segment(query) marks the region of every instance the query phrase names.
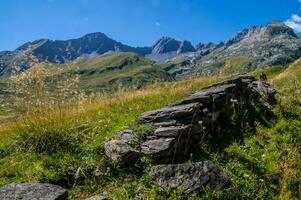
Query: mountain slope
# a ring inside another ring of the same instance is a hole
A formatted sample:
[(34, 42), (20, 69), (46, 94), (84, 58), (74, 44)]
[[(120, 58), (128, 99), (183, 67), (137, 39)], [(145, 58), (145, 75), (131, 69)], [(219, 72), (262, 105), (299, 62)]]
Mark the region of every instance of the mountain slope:
[(42, 39), (27, 43), (21, 46), (14, 51), (0, 52), (0, 75), (8, 75), (14, 72), (19, 71), (23, 71), (29, 68), (32, 63), (42, 62), (59, 63), (65, 63), (79, 58), (88, 57), (93, 57), (107, 53), (114, 52), (133, 52), (142, 55), (148, 54), (152, 49), (145, 47), (137, 47), (137, 48), (128, 46), (114, 40), (108, 37), (102, 33), (92, 33), (84, 36), (80, 38), (62, 41), (63, 40), (57, 40), (53, 41), (48, 39)]
[(123, 44), (112, 39), (102, 33), (98, 32), (99, 33), (91, 33), (77, 39), (63, 40), (57, 40), (41, 39), (31, 42), (26, 43), (13, 51), (8, 51), (0, 52), (0, 76), (8, 76), (13, 73), (27, 70), (32, 65), (36, 63), (43, 62), (56, 63), (61, 64), (83, 58), (92, 58), (96, 56), (117, 52), (132, 52), (148, 58), (155, 61), (162, 61), (190, 52), (194, 52), (195, 49), (191, 43), (187, 41), (178, 41), (169, 37), (164, 37), (159, 40), (151, 47), (133, 47)]
[[(293, 30), (281, 22), (273, 22), (263, 26), (255, 26), (241, 31), (234, 37), (223, 44), (222, 42), (218, 47), (214, 45), (210, 48), (203, 45), (198, 46), (199, 51), (192, 56), (181, 59), (183, 60), (187, 60), (192, 63), (188, 68), (189, 73), (187, 72), (184, 74), (207, 74), (216, 73), (220, 71), (221, 68), (224, 73), (231, 73), (234, 71), (239, 73), (252, 71), (257, 68), (262, 68), (277, 65), (285, 65), (292, 62), (301, 56), (301, 39), (295, 34)], [(222, 69), (227, 67), (229, 69)]]
[(132, 53), (115, 53), (113, 54), (99, 56), (92, 58), (81, 59), (77, 61), (71, 63), (65, 64), (60, 64), (52, 66), (52, 70), (57, 71), (55, 68), (66, 69), (59, 72), (62, 73), (70, 73), (75, 75), (79, 75), (80, 80), (79, 85), (82, 88), (87, 91), (109, 91), (116, 90), (122, 88), (139, 88), (151, 83), (165, 81), (170, 81), (174, 78), (158, 66), (153, 64), (148, 60), (136, 54)]

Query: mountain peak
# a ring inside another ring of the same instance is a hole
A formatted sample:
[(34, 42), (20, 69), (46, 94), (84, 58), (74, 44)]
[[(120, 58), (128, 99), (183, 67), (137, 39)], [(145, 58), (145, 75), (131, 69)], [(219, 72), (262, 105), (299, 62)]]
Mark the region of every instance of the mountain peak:
[(83, 36), (82, 38), (95, 39), (109, 39), (109, 37), (103, 33), (101, 32), (95, 32), (93, 33), (89, 33)]
[(226, 42), (226, 46), (230, 46), (231, 45), (239, 42), (246, 39), (252, 41), (256, 40), (257, 41), (269, 39), (280, 36), (285, 37), (287, 37), (292, 38), (290, 37), (296, 38), (298, 37), (290, 27), (289, 27), (284, 23), (280, 21), (272, 21), (263, 26), (254, 26), (248, 29), (244, 29), (239, 32), (232, 38)]
[(269, 23), (265, 26), (266, 28), (266, 33), (271, 36), (279, 35), (281, 34), (285, 34), (289, 36), (296, 37), (297, 39), (297, 35), (294, 33), (293, 29), (288, 26), (284, 23), (279, 21), (274, 21)]
[(165, 36), (156, 41), (155, 43), (152, 47), (152, 54), (159, 54), (171, 52), (177, 52), (177, 54), (188, 52), (192, 52), (196, 50), (195, 49), (192, 44), (188, 41), (187, 40), (181, 41), (179, 41), (173, 38), (166, 36)]

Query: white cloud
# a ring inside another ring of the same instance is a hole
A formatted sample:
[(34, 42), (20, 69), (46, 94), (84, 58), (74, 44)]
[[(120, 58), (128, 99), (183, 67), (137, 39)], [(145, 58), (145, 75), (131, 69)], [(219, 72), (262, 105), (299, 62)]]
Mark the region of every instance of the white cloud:
[[(301, 32), (301, 17), (297, 14), (293, 14), (290, 19), (286, 20), (285, 23), (285, 24), (293, 29), (297, 32)], [(299, 0), (300, 1), (301, 3), (301, 0)]]
[[(300, 24), (301, 20), (301, 17), (299, 15), (295, 14), (291, 16), (291, 19), (295, 22), (299, 22)], [(300, 1), (301, 1), (301, 0), (300, 0)]]
[(162, 25), (158, 22), (153, 23), (156, 25), (154, 26), (158, 26)]
[[(294, 31), (295, 31), (299, 33), (301, 33), (301, 16), (298, 15), (298, 14), (294, 14), (290, 16), (292, 17), (284, 22), (287, 26), (291, 27)], [(298, 0), (298, 1), (301, 7), (301, 0)]]
[(285, 23), (285, 24), (293, 29), (297, 32), (301, 32), (301, 23), (296, 22), (292, 20), (287, 20)]

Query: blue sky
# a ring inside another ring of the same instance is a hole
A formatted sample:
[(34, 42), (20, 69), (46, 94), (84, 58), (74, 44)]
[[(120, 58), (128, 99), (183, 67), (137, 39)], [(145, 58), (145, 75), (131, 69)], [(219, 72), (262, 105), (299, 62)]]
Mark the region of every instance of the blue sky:
[(39, 38), (62, 39), (76, 38), (91, 32), (102, 32), (114, 39), (133, 46), (149, 46), (156, 40), (165, 35), (174, 37), (180, 40), (187, 39), (194, 43), (211, 41), (216, 42), (228, 39), (241, 29), (254, 25), (261, 25), (274, 20), (279, 20), (284, 21), (296, 30), (301, 32), (301, 0), (266, 0), (151, 0), (0, 0), (0, 50), (12, 50), (19, 46), (23, 43), (28, 41), (32, 41)]

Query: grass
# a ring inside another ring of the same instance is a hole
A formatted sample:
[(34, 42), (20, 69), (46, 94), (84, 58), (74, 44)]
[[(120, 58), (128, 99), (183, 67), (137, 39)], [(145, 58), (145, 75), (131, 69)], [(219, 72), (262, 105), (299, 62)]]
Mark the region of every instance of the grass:
[[(117, 131), (128, 127), (133, 128), (137, 127), (136, 119), (142, 112), (159, 108), (182, 98), (192, 92), (222, 79), (214, 76), (166, 83), (156, 83), (143, 89), (132, 91), (120, 91), (110, 96), (101, 96), (91, 102), (86, 102), (83, 110), (70, 107), (56, 111), (50, 111), (40, 115), (25, 116), (10, 123), (6, 123), (0, 130), (0, 185), (16, 182), (48, 182), (58, 184), (68, 188), (70, 192), (70, 199), (83, 199), (92, 195), (106, 193), (109, 199), (134, 199), (138, 192), (147, 199), (188, 199), (179, 189), (170, 193), (159, 192), (147, 173), (152, 161), (147, 158), (141, 158), (134, 167), (126, 168), (121, 167), (107, 161), (104, 156), (102, 148), (105, 141), (113, 137)], [(278, 67), (257, 70), (251, 73), (257, 77), (263, 72), (268, 75), (268, 79), (276, 88), (279, 92), (277, 97), (279, 104), (273, 109), (277, 117), (269, 122), (269, 127), (257, 126), (255, 134), (245, 138), (241, 141), (235, 141), (221, 151), (214, 151), (209, 144), (203, 146), (208, 154), (206, 158), (210, 159), (219, 165), (231, 179), (231, 188), (219, 191), (212, 191), (208, 190), (203, 194), (202, 199), (282, 199), (286, 200), (301, 199), (300, 189), (301, 165), (301, 154), (300, 150), (301, 138), (301, 108), (300, 104), (301, 61), (297, 61), (285, 69)], [(189, 199), (197, 199), (193, 197)]]
[[(127, 127), (134, 127), (136, 124), (136, 119), (142, 112), (158, 108), (182, 98), (189, 93), (201, 87), (218, 81), (219, 79), (215, 77), (207, 78), (188, 80), (179, 82), (155, 84), (142, 90), (135, 91), (130, 93), (126, 91), (117, 93), (112, 97), (106, 97), (104, 96), (97, 101), (86, 105), (84, 111), (73, 110), (71, 109), (62, 111), (58, 113), (54, 112), (50, 112), (42, 115), (28, 116), (19, 121), (7, 125), (1, 130), (0, 149), (1, 165), (0, 176), (0, 184), (2, 185), (14, 182), (49, 182), (71, 187), (71, 195), (75, 198), (88, 195), (105, 189), (109, 184), (113, 184), (117, 181), (116, 172), (111, 170), (102, 153), (102, 146), (104, 141), (112, 137), (118, 131)], [(84, 183), (72, 181), (72, 176), (80, 166), (87, 178)], [(94, 180), (93, 173), (98, 168), (106, 174), (103, 183), (96, 183), (99, 181)], [(96, 186), (92, 187), (91, 184)]]
[(55, 72), (59, 72), (58, 76), (70, 72), (77, 75), (80, 75), (80, 79), (79, 86), (83, 89), (87, 91), (107, 91), (118, 90), (121, 88), (133, 88), (135, 89), (143, 87), (148, 83), (152, 83), (173, 80), (173, 78), (159, 66), (151, 63), (150, 61), (136, 54), (132, 53), (116, 53), (88, 59), (83, 59), (76, 61), (71, 64), (56, 65), (50, 66)]
[(223, 66), (219, 71), (219, 73), (224, 74), (231, 74), (242, 73), (246, 73), (252, 70), (253, 69), (250, 69), (252, 65), (252, 60), (249, 59), (244, 57), (236, 57), (234, 58), (230, 58), (225, 60)]

